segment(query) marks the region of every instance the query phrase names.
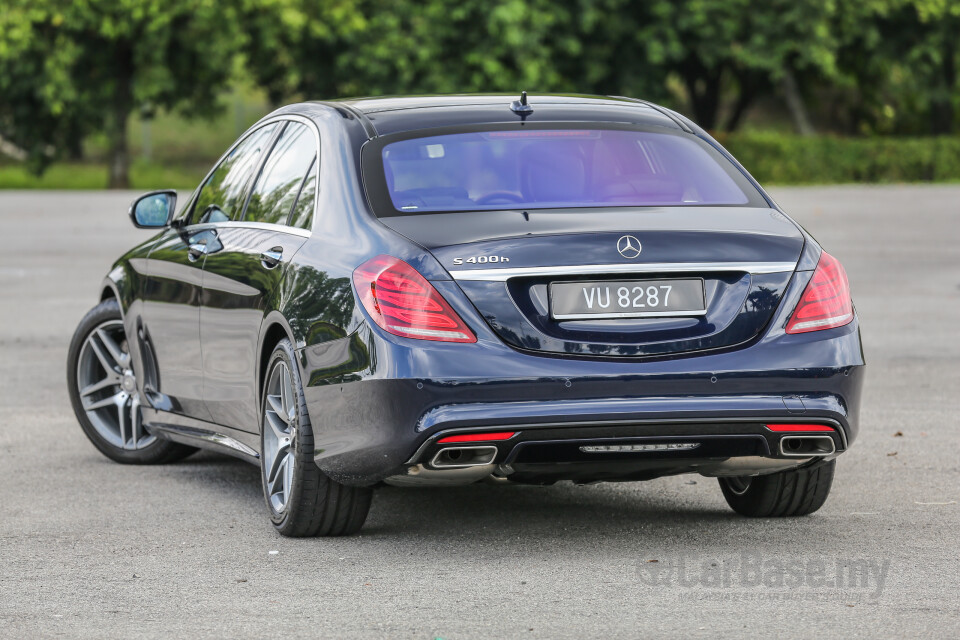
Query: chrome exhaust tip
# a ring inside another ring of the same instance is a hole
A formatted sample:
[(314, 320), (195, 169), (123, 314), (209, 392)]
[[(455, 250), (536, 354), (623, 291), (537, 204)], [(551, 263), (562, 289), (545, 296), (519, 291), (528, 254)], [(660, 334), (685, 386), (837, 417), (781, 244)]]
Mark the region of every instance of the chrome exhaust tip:
[(820, 457), (830, 455), (835, 452), (835, 444), (832, 437), (824, 435), (793, 435), (789, 436), (784, 436), (780, 441), (780, 451), (781, 455), (789, 457)]
[(498, 449), (494, 446), (465, 446), (463, 447), (446, 447), (437, 452), (430, 462), (430, 466), (434, 468), (465, 468), (491, 464), (497, 455)]

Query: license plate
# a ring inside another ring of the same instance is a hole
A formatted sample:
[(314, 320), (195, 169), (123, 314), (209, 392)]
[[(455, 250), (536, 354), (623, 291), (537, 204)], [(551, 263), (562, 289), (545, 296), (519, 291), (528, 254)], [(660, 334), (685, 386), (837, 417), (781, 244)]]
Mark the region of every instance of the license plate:
[(705, 314), (704, 284), (702, 278), (682, 278), (684, 279), (586, 282), (563, 282), (551, 283), (549, 288), (551, 318), (558, 320), (647, 317), (692, 316)]

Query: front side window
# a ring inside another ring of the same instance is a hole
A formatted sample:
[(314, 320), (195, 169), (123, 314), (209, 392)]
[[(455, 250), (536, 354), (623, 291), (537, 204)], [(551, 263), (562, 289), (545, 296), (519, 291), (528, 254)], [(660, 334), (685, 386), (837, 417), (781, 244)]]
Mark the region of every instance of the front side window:
[(286, 224), (308, 170), (312, 165), (317, 152), (314, 133), (308, 126), (292, 121), (282, 133), (266, 161), (253, 189), (243, 220), (251, 222), (261, 222), (279, 224)]
[(416, 214), (421, 212), (547, 208), (629, 207), (699, 205), (759, 205), (761, 195), (730, 162), (702, 140), (693, 135), (622, 129), (514, 129), (499, 131), (483, 131), (407, 139), (385, 144), (379, 154), (392, 215)]
[(278, 124), (274, 123), (265, 126), (253, 132), (230, 152), (210, 175), (198, 194), (193, 214), (193, 223), (222, 222), (233, 219), (243, 205), (249, 180), (274, 132)]

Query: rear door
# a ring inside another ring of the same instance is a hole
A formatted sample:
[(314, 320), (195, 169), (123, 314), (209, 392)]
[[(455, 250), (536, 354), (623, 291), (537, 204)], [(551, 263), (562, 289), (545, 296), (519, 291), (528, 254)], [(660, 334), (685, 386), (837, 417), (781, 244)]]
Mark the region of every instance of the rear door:
[(314, 174), (318, 148), (313, 127), (301, 122), (282, 122), (283, 128), (254, 178), (247, 203), (230, 222), (218, 224), (219, 250), (207, 254), (204, 266), (200, 320), (201, 347), (203, 355), (204, 398), (212, 420), (221, 425), (254, 433), (258, 431), (257, 364), (257, 346), (262, 323), (270, 305), (269, 296), (277, 288), (290, 260), (308, 238), (316, 183), (307, 177)]
[(200, 304), (202, 289), (202, 271), (206, 256), (220, 248), (217, 224), (229, 219), (232, 212), (242, 206), (253, 170), (257, 164), (262, 149), (276, 130), (276, 125), (268, 125), (250, 134), (233, 148), (211, 173), (188, 208), (184, 227), (169, 230), (149, 255), (144, 295), (145, 343), (155, 363), (157, 388), (151, 390), (167, 396), (164, 405), (168, 410), (208, 422), (211, 418), (202, 397), (203, 374), (200, 334)]

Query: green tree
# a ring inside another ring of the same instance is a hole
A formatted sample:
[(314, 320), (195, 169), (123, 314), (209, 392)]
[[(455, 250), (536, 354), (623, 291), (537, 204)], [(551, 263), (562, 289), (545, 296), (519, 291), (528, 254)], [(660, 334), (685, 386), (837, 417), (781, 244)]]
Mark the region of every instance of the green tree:
[[(647, 43), (650, 61), (664, 66), (681, 81), (694, 119), (707, 129), (733, 130), (739, 126), (747, 109), (760, 97), (781, 91), (791, 109), (804, 110), (796, 80), (798, 75), (830, 75), (834, 72), (837, 42), (831, 26), (838, 9), (832, 0), (654, 0), (650, 2), (630, 2), (631, 13), (638, 13), (639, 17), (632, 17), (636, 42)], [(795, 119), (800, 130), (805, 114), (797, 112)]]
[(911, 132), (937, 134), (949, 134), (956, 131), (956, 116), (960, 95), (960, 3), (949, 0), (915, 0), (900, 4), (890, 15), (884, 30), (887, 34), (887, 52), (897, 63), (898, 68), (891, 80), (898, 83), (900, 100), (895, 103), (903, 115), (912, 115), (917, 124)]
[(834, 74), (836, 38), (830, 26), (838, 10), (833, 0), (429, 0), (270, 0), (266, 3), (249, 0), (244, 13), (244, 29), (249, 35), (247, 63), (256, 80), (267, 88), (274, 103), (294, 96), (310, 98), (371, 94), (445, 93), (518, 90), (637, 95), (669, 103), (678, 101), (669, 88), (669, 78), (678, 78), (694, 117), (707, 128), (735, 129), (754, 100), (781, 87), (801, 122), (805, 117), (798, 79)]
[(228, 83), (240, 38), (232, 5), (211, 0), (7, 0), (0, 19), (0, 136), (26, 150), (34, 167), (39, 170), (58, 157), (78, 148), (82, 139), (93, 132), (105, 132), (109, 147), (109, 187), (128, 187), (127, 121), (135, 110), (147, 113), (159, 108), (177, 110), (188, 115), (210, 115), (217, 109), (217, 98)]
[(344, 72), (345, 61), (351, 57), (365, 57), (368, 43), (363, 40), (367, 30), (367, 21), (355, 0), (242, 0), (238, 5), (238, 25), (244, 34), (243, 57), (246, 66), (256, 83), (265, 90), (271, 103), (276, 104), (295, 96), (311, 99), (328, 98), (342, 95), (352, 81)]
[(942, 0), (864, 0), (846, 3), (835, 26), (840, 42), (837, 60), (837, 72), (823, 92), (827, 98), (833, 118), (842, 124), (845, 132), (862, 134), (885, 133), (948, 133), (953, 129), (958, 97), (957, 73), (960, 33), (960, 5)]
[(313, 0), (248, 0), (242, 13), (243, 30), (249, 35), (244, 58), (257, 83), (264, 87), (273, 103), (293, 97), (315, 99), (341, 96), (404, 93), (446, 93), (507, 90), (511, 92), (534, 86), (542, 89), (556, 84), (559, 76), (548, 62), (552, 50), (544, 44), (548, 33), (567, 18), (562, 6), (545, 0), (426, 0), (328, 0), (321, 2)]

